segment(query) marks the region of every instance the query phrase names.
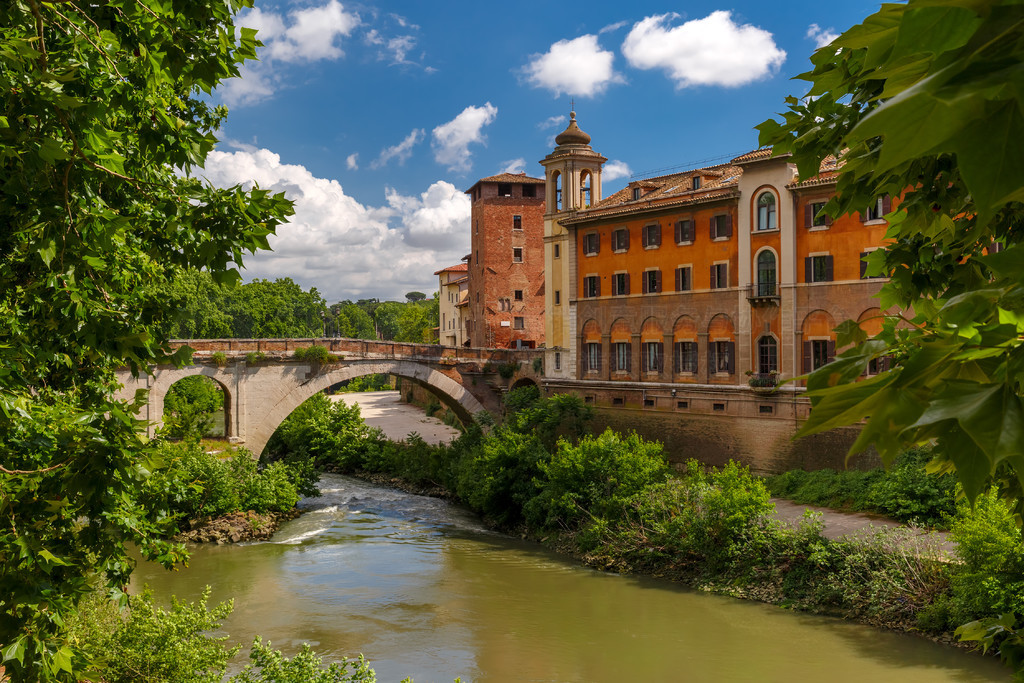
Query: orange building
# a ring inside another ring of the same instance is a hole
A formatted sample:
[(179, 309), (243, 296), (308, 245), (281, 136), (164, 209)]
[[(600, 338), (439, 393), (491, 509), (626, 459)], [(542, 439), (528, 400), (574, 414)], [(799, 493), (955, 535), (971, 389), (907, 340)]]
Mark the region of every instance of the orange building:
[(876, 295), (882, 281), (865, 277), (863, 254), (881, 246), (887, 225), (881, 217), (891, 209), (887, 196), (860, 214), (829, 219), (820, 212), (835, 190), (835, 161), (827, 161), (816, 178), (797, 183), (795, 166), (786, 156), (773, 158), (769, 149), (760, 149), (733, 159), (729, 163), (630, 182), (627, 187), (589, 207), (558, 217), (572, 245), (573, 295), (568, 302), (575, 331), (574, 348), (562, 348), (569, 357), (569, 377), (593, 384), (588, 399), (619, 405), (613, 383), (645, 383), (644, 406), (664, 387), (674, 398), (682, 384), (721, 387), (769, 386), (819, 367), (836, 355), (835, 325), (847, 319), (860, 320), (869, 328), (878, 312)]

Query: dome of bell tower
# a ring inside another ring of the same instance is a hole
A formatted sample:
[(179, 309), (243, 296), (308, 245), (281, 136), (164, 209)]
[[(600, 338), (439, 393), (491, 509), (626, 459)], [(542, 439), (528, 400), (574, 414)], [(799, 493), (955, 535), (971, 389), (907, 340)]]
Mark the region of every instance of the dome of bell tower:
[(580, 129), (576, 121), (576, 115), (575, 111), (571, 111), (569, 124), (566, 129), (555, 138), (556, 146), (571, 144), (590, 145), (591, 137)]

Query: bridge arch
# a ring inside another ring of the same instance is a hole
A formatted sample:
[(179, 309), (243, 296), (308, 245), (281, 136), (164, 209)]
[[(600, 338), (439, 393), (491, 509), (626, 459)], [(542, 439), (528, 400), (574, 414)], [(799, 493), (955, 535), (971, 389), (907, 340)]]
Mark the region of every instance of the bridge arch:
[(276, 429), (295, 409), (312, 396), (332, 386), (357, 377), (373, 374), (389, 374), (405, 378), (430, 388), (465, 423), (469, 424), (475, 414), (486, 409), (461, 383), (436, 370), (417, 362), (398, 360), (367, 360), (347, 362), (337, 367), (322, 366), (321, 371), (285, 393), (260, 416), (250, 412), (250, 420), (255, 423), (250, 430), (245, 445), (256, 455), (260, 454)]
[(208, 378), (215, 382), (224, 394), (225, 432), (224, 437), (230, 439), (237, 436), (237, 425), (234, 420), (235, 412), (235, 392), (231, 389), (236, 382), (234, 374), (229, 368), (212, 365), (193, 365), (180, 368), (172, 368), (163, 370), (155, 375), (149, 384), (148, 411), (147, 419), (154, 425), (162, 425), (166, 397), (172, 386), (179, 381), (188, 377), (200, 375)]

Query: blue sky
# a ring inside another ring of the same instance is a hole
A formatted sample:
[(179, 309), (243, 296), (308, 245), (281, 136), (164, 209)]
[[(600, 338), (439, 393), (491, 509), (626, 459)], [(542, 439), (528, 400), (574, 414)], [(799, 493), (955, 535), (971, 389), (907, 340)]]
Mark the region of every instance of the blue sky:
[(554, 136), (565, 127), (572, 97), (580, 127), (592, 136), (592, 147), (609, 159), (603, 176), (606, 195), (628, 183), (630, 176), (678, 166), (695, 167), (757, 147), (755, 125), (783, 109), (783, 97), (804, 93), (804, 83), (789, 79), (809, 68), (809, 55), (820, 44), (878, 9), (878, 2), (844, 1), (736, 2), (713, 4), (650, 2), (525, 3), (422, 1), (352, 3), (335, 0), (257, 0), (256, 7), (240, 16), (238, 24), (260, 29), (260, 61), (246, 64), (241, 78), (224, 83), (214, 96), (231, 108), (219, 145), (206, 164), (205, 175), (217, 185), (256, 183), (285, 191), (296, 203), (296, 217), (272, 239), (273, 252), (248, 257), (245, 278), (291, 277), (305, 287), (316, 286), (329, 302), (350, 298), (404, 299), (404, 292), (437, 290), (436, 270), (455, 263), (469, 250), (469, 201), (463, 193), (480, 178), (508, 170), (543, 176), (538, 160), (551, 151)]

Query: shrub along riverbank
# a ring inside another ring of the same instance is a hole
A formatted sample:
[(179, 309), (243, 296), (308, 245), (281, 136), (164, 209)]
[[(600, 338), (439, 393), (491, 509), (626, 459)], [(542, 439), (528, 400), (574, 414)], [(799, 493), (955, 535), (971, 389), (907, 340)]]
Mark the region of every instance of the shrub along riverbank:
[(821, 536), (821, 523), (812, 515), (796, 530), (773, 521), (769, 487), (734, 462), (720, 469), (704, 469), (694, 460), (678, 475), (666, 465), (660, 444), (611, 432), (589, 435), (590, 410), (578, 397), (564, 394), (540, 400), (534, 388), (509, 393), (505, 423), (486, 434), (475, 424), (449, 446), (431, 446), (415, 437), (401, 443), (390, 442), (363, 424), (356, 409), (315, 396), (285, 422), (268, 447), (270, 456), (288, 461), (311, 460), (322, 469), (395, 479), (415, 488), (441, 491), (485, 517), (495, 528), (539, 539), (600, 568), (666, 577), (710, 590), (950, 640), (954, 629), (970, 622), (960, 635), (997, 647), (1010, 664), (1020, 669), (1021, 637), (1020, 616), (1024, 609), (1024, 552), (1018, 527), (1008, 509), (994, 496), (983, 496), (973, 513), (962, 505), (954, 510), (949, 529), (959, 545), (956, 558), (942, 558), (915, 543), (912, 533), (883, 532), (870, 539), (830, 541)]

